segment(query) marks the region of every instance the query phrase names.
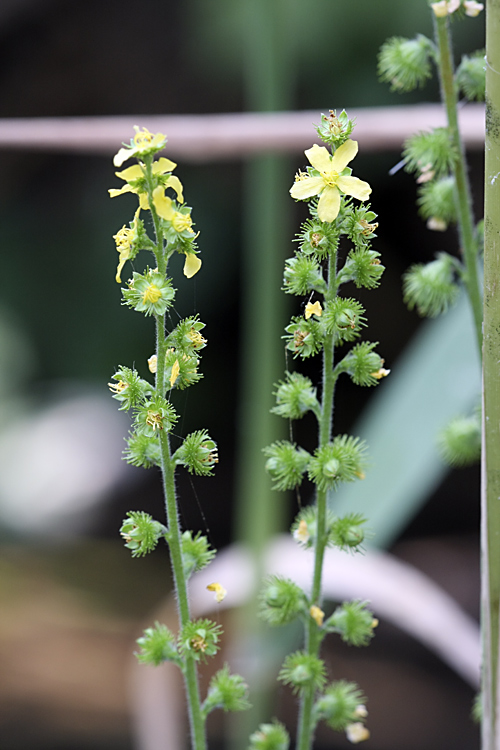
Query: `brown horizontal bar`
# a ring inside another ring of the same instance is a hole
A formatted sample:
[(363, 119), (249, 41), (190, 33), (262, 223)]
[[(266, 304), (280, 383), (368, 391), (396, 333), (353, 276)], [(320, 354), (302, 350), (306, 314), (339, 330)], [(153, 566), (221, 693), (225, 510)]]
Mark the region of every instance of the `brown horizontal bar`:
[[(311, 145), (315, 138), (312, 125), (320, 121), (320, 111), (299, 111), (295, 112), (186, 115), (156, 115), (48, 118), (0, 118), (0, 149), (111, 155), (117, 151), (120, 143), (129, 142), (134, 126), (146, 127), (153, 132), (162, 132), (168, 136), (168, 155), (195, 163), (227, 159), (238, 159), (265, 152), (297, 153)], [(355, 137), (364, 151), (399, 150), (405, 138), (417, 131), (445, 125), (445, 113), (440, 104), (420, 104), (418, 105), (351, 109), (348, 116), (356, 118)], [(460, 108), (459, 119), (463, 139), (466, 146), (478, 149), (484, 147), (484, 105), (472, 103)]]

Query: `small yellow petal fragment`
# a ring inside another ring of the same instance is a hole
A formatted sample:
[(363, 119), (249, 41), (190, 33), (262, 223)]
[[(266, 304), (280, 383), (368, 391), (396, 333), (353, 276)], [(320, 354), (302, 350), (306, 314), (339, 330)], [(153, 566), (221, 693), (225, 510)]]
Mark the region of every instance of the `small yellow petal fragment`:
[(153, 355), (147, 360), (149, 371), (153, 374), (157, 372), (157, 355)]
[(215, 582), (207, 585), (206, 589), (215, 593), (215, 599), (218, 604), (227, 596), (227, 591), (219, 582)]
[(365, 705), (364, 704), (360, 704), (356, 707), (355, 712), (354, 712), (356, 716), (361, 718), (365, 718), (368, 716), (368, 712)]
[(180, 368), (179, 361), (176, 359), (172, 367), (172, 369), (170, 377), (170, 384), (172, 388), (178, 377), (180, 372)]
[(377, 371), (369, 374), (373, 377), (374, 377), (379, 380), (383, 378), (388, 376), (391, 372), (390, 369), (386, 369), (382, 367)]
[(476, 2), (473, 0), (464, 0), (464, 6), (466, 15), (470, 17), (474, 17), (478, 16), (480, 12), (484, 9), (484, 4)]
[(317, 605), (312, 605), (309, 611), (310, 615), (319, 627), (321, 627), (323, 623), (324, 617), (324, 613)]
[(371, 627), (374, 628), (378, 626), (379, 622), (377, 618), (373, 618), (372, 620)]
[(293, 533), (293, 537), (296, 541), (300, 542), (305, 543), (309, 540), (310, 536), (308, 529), (307, 523), (303, 518), (299, 523), (298, 527)]
[(183, 271), (184, 275), (188, 278), (192, 278), (200, 269), (202, 264), (201, 258), (200, 260), (197, 255), (193, 253), (186, 253), (186, 258)]
[(351, 743), (356, 744), (366, 740), (370, 738), (370, 733), (368, 729), (360, 722), (356, 722), (351, 724), (346, 727), (346, 734), (347, 738)]
[(321, 317), (322, 313), (322, 308), (320, 302), (316, 300), (315, 304), (310, 302), (306, 304), (305, 313), (305, 319), (309, 319), (312, 315), (316, 315), (317, 317)]

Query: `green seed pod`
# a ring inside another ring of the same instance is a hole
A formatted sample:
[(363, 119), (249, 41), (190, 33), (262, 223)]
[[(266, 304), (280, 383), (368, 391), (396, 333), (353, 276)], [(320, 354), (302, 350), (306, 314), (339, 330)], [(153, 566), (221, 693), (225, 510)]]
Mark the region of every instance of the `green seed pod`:
[(435, 261), (425, 265), (419, 264), (411, 266), (403, 276), (403, 292), (404, 300), (410, 310), (416, 308), (419, 315), (429, 317), (436, 317), (444, 312), (455, 303), (459, 289), (454, 280), (454, 273), (455, 267), (453, 259), (447, 253), (439, 253)]
[(355, 683), (342, 680), (330, 684), (326, 689), (324, 695), (319, 698), (315, 704), (314, 711), (317, 720), (323, 720), (333, 729), (337, 731), (342, 731), (351, 723), (365, 717), (367, 713), (364, 705), (366, 701), (362, 692)]
[(260, 616), (270, 624), (274, 626), (279, 626), (287, 624), (296, 619), (298, 615), (304, 612), (306, 608), (306, 598), (304, 593), (301, 588), (289, 579), (278, 576), (270, 576), (264, 583), (259, 598), (260, 607), (259, 612)]
[(325, 674), (326, 670), (323, 660), (311, 655), (304, 651), (298, 651), (287, 656), (278, 677), (279, 680), (285, 684), (291, 686), (294, 693), (298, 693), (312, 687), (317, 690), (322, 690), (326, 680)]
[(156, 521), (147, 513), (140, 511), (130, 511), (121, 526), (120, 533), (126, 542), (126, 547), (132, 550), (132, 557), (143, 556), (154, 550), (160, 537), (165, 535), (167, 530), (162, 524)]
[(171, 661), (181, 666), (181, 661), (175, 645), (175, 637), (171, 631), (166, 626), (156, 622), (153, 628), (147, 628), (144, 632), (143, 636), (137, 639), (137, 643), (140, 647), (140, 651), (135, 654), (139, 662), (158, 666), (166, 661)]
[(358, 438), (342, 435), (335, 438), (333, 442), (318, 448), (309, 463), (308, 472), (309, 479), (315, 483), (320, 490), (332, 489), (341, 482), (349, 482), (364, 477), (364, 471), (366, 444)]
[(286, 381), (281, 381), (275, 386), (277, 389), (274, 394), (276, 398), (277, 406), (270, 410), (274, 413), (285, 418), (294, 419), (301, 419), (309, 410), (318, 413), (319, 405), (316, 394), (316, 390), (309, 378), (297, 372), (286, 372)]
[(213, 468), (218, 461), (217, 445), (210, 437), (206, 430), (199, 430), (188, 435), (181, 446), (175, 453), (173, 458), (176, 463), (185, 466), (191, 474), (195, 474), (201, 476), (209, 476), (213, 475)]
[(273, 489), (282, 490), (292, 489), (301, 483), (303, 475), (307, 469), (311, 457), (309, 453), (302, 448), (298, 448), (288, 441), (278, 441), (267, 447), (263, 451), (268, 458), (266, 465), (266, 469), (274, 481)]
[(250, 736), (250, 741), (249, 750), (288, 750), (290, 742), (288, 733), (283, 725), (275, 719), (271, 724), (261, 724), (258, 730)]
[(486, 68), (485, 57), (485, 51), (481, 50), (470, 56), (464, 55), (456, 72), (456, 81), (459, 88), (467, 99), (481, 101), (485, 101), (485, 72)]
[(399, 37), (394, 37), (386, 41), (381, 48), (379, 55), (378, 72), (381, 80), (390, 84), (393, 91), (408, 92), (424, 85), (425, 81), (431, 77), (431, 58), (433, 51), (432, 42), (426, 37), (420, 34), (414, 39), (407, 39)]
[(343, 641), (351, 645), (358, 646), (367, 646), (374, 634), (374, 629), (378, 623), (374, 617), (372, 612), (366, 608), (366, 602), (356, 601), (342, 603), (325, 622), (323, 627), (329, 632), (339, 633)]
[(248, 699), (248, 687), (241, 676), (236, 674), (230, 674), (228, 665), (227, 664), (211, 678), (206, 698), (203, 704), (202, 710), (205, 716), (215, 709), (219, 708), (225, 711), (240, 711), (249, 709), (251, 707)]

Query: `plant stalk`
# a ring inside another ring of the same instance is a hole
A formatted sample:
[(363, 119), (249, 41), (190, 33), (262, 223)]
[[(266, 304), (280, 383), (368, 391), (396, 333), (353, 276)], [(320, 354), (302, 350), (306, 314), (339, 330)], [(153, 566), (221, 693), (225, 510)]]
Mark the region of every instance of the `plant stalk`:
[(500, 557), (500, 508), (498, 500), (500, 496), (500, 383), (498, 365), (500, 358), (500, 290), (499, 286), (500, 272), (500, 51), (498, 43), (500, 32), (500, 7), (496, 0), (488, 0), (486, 11), (486, 117), (484, 290), (483, 402), (483, 428), (481, 516), (482, 579), (481, 583), (483, 664), (482, 673), (482, 750), (500, 750), (499, 701), (500, 693), (499, 661)]
[[(334, 370), (334, 343), (332, 337), (325, 342), (323, 353), (323, 382), (321, 408), (321, 414), (319, 422), (319, 448), (330, 442), (332, 436), (333, 422), (333, 408), (336, 377)], [(311, 594), (311, 603), (321, 607), (321, 588), (323, 563), (327, 540), (326, 525), (327, 503), (327, 490), (317, 490), (317, 525), (313, 580)], [(313, 686), (303, 693), (300, 704), (297, 740), (297, 750), (311, 750), (316, 722), (312, 719), (315, 693), (315, 687)], [(306, 634), (306, 649), (309, 655), (318, 657), (321, 640), (318, 625), (310, 616), (307, 621)], [(336, 261), (333, 264), (330, 256), (328, 271), (328, 291), (326, 296), (327, 300), (337, 292), (336, 278), (332, 281), (332, 274), (335, 278)]]
[(449, 131), (457, 156), (453, 166), (453, 172), (455, 180), (455, 200), (457, 212), (459, 234), (465, 267), (464, 281), (472, 310), (479, 355), (481, 359), (482, 347), (482, 322), (483, 318), (482, 299), (478, 275), (477, 258), (477, 244), (475, 233), (471, 194), (463, 146), (458, 125), (457, 104), (457, 95), (454, 74), (454, 68), (448, 15), (444, 17), (435, 17), (435, 33), (439, 54), (438, 68), (440, 80), (442, 100), (445, 106)]

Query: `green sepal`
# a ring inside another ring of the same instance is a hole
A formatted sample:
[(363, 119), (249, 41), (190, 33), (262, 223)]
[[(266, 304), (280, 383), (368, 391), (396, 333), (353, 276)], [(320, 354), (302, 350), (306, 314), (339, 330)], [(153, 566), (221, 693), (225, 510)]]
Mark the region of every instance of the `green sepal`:
[(197, 353), (208, 344), (206, 340), (200, 332), (205, 328), (205, 324), (196, 315), (181, 320), (173, 330), (167, 337), (166, 342), (168, 346), (188, 356), (198, 355)]
[(392, 91), (407, 92), (423, 86), (432, 75), (431, 66), (431, 58), (435, 55), (434, 46), (428, 38), (420, 34), (414, 39), (408, 39), (400, 37), (394, 37), (386, 41), (380, 49), (378, 63), (378, 72), (380, 80), (389, 83)]
[(167, 661), (175, 663), (182, 668), (182, 661), (178, 653), (175, 642), (176, 640), (174, 634), (164, 625), (156, 621), (154, 627), (146, 629), (141, 637), (137, 639), (137, 643), (140, 647), (140, 651), (135, 653), (139, 663), (157, 666)]
[(205, 718), (213, 710), (219, 708), (226, 712), (231, 711), (233, 712), (247, 710), (252, 707), (248, 700), (248, 686), (240, 675), (236, 674), (230, 674), (229, 667), (226, 663), (223, 668), (220, 670), (211, 678), (206, 698), (202, 705), (202, 712)]
[(305, 318), (294, 316), (291, 323), (285, 329), (287, 335), (282, 337), (286, 342), (286, 348), (294, 354), (294, 358), (298, 357), (307, 358), (319, 352), (323, 345), (323, 330), (319, 322), (311, 318), (306, 320)]
[(405, 171), (415, 173), (420, 177), (431, 179), (440, 179), (452, 172), (455, 164), (459, 157), (458, 151), (454, 143), (450, 130), (444, 126), (428, 131), (422, 131), (414, 134), (405, 141), (403, 152), (405, 163)]
[(131, 432), (126, 440), (127, 446), (123, 453), (125, 460), (130, 464), (138, 467), (149, 468), (153, 466), (161, 466), (161, 451), (157, 432), (153, 435), (147, 434), (139, 434), (135, 432)]
[(134, 420), (136, 432), (139, 435), (155, 436), (157, 431), (164, 430), (169, 433), (178, 420), (178, 416), (173, 406), (163, 397), (153, 394), (150, 400), (147, 401), (136, 411)]
[(366, 716), (366, 710), (364, 706), (366, 699), (356, 683), (341, 680), (330, 684), (326, 689), (323, 695), (316, 701), (313, 711), (316, 722), (323, 720), (334, 730), (341, 731), (345, 729), (350, 723), (358, 721)]
[(377, 353), (373, 351), (378, 342), (373, 343), (367, 342), (361, 342), (356, 344), (337, 366), (339, 372), (344, 372), (350, 375), (351, 379), (356, 385), (363, 386), (375, 386), (390, 372), (383, 368), (384, 361)]
[(322, 293), (326, 293), (327, 287), (322, 272), (321, 268), (315, 259), (304, 254), (301, 254), (286, 260), (284, 274), (284, 284), (283, 291), (289, 294), (300, 295), (305, 295), (314, 290)]
[(250, 736), (250, 744), (248, 750), (289, 750), (290, 741), (288, 733), (284, 725), (275, 719), (271, 723), (265, 724), (261, 724), (256, 732)]
[(378, 222), (373, 221), (377, 218), (377, 214), (370, 210), (370, 205), (354, 206), (351, 204), (346, 204), (344, 210), (342, 225), (342, 230), (355, 245), (358, 248), (363, 248), (370, 244), (370, 241), (377, 236), (375, 232), (378, 227)]
[(153, 389), (150, 383), (140, 378), (137, 371), (126, 367), (120, 366), (118, 370), (111, 378), (117, 382), (107, 384), (112, 392), (112, 397), (121, 403), (120, 410), (126, 410), (138, 406), (151, 394)]
[(291, 686), (294, 693), (299, 693), (310, 689), (321, 690), (326, 682), (326, 671), (324, 662), (320, 659), (303, 651), (298, 651), (287, 656), (279, 673), (278, 678), (283, 684)]
[(485, 101), (485, 72), (486, 68), (485, 53), (484, 49), (474, 53), (470, 56), (464, 55), (456, 71), (455, 78), (458, 87), (469, 101)]
[(334, 441), (318, 448), (309, 462), (308, 467), (308, 478), (315, 483), (321, 491), (331, 489), (341, 482), (351, 482), (364, 477), (366, 444), (358, 438), (345, 435), (335, 437)]
[(147, 513), (140, 511), (130, 511), (122, 523), (120, 530), (120, 534), (126, 542), (125, 546), (132, 551), (132, 557), (144, 556), (156, 548), (159, 538), (163, 536), (167, 533), (167, 529), (160, 523), (156, 521)]
[(297, 372), (285, 372), (286, 381), (281, 381), (275, 385), (276, 389), (273, 395), (275, 396), (277, 405), (271, 409), (271, 412), (285, 418), (294, 419), (301, 419), (307, 412), (311, 411), (320, 417), (320, 408), (317, 396), (317, 392), (309, 378)]
[(411, 311), (415, 307), (420, 316), (436, 317), (444, 312), (456, 302), (459, 289), (454, 279), (456, 266), (453, 258), (446, 253), (439, 253), (434, 261), (427, 264), (417, 264), (410, 267), (403, 277), (403, 299)]
[(178, 464), (185, 466), (188, 470), (190, 474), (194, 473), (199, 476), (213, 476), (213, 466), (218, 462), (217, 444), (210, 437), (207, 431), (203, 429), (193, 432), (185, 438), (183, 443), (177, 450), (173, 456), (173, 460)]
[(333, 614), (325, 621), (323, 626), (326, 631), (330, 633), (338, 633), (343, 641), (351, 645), (358, 646), (366, 646), (374, 636), (374, 628), (378, 624), (372, 613), (366, 606), (366, 602), (358, 601), (352, 601), (350, 602), (344, 602), (341, 606), (337, 607)]
[(458, 467), (470, 465), (479, 462), (481, 455), (481, 429), (480, 414), (476, 414), (468, 417), (464, 416), (460, 416), (452, 420), (438, 436), (438, 448), (443, 461), (449, 465)]
[(169, 348), (166, 352), (165, 363), (165, 378), (168, 383), (172, 378), (173, 367), (177, 361), (179, 368), (178, 375), (170, 386), (182, 390), (196, 383), (203, 378), (203, 374), (198, 371), (199, 360), (197, 356), (183, 353), (173, 348)]
[[(299, 248), (302, 253), (313, 256), (318, 260), (322, 260), (331, 254), (335, 253), (337, 249), (340, 235), (339, 230), (336, 224), (327, 222), (321, 222), (316, 215), (313, 219), (309, 219), (304, 222), (301, 227), (301, 231), (296, 237), (296, 241), (300, 243)], [(310, 203), (310, 212), (316, 214), (316, 200)]]
[(207, 657), (215, 655), (219, 649), (219, 640), (222, 633), (222, 627), (209, 619), (199, 619), (190, 622), (183, 628), (179, 636), (179, 649), (183, 655), (190, 655), (197, 661), (206, 661)]
[(334, 300), (330, 300), (326, 302), (322, 315), (320, 324), (326, 334), (330, 336), (334, 335), (337, 342), (347, 341), (348, 342), (352, 341), (360, 335), (361, 328), (366, 326), (366, 319), (363, 314), (365, 312), (363, 306), (356, 300), (352, 298), (344, 298), (337, 296)]
[(447, 227), (449, 223), (457, 221), (457, 217), (455, 199), (455, 181), (452, 175), (424, 183), (419, 188), (417, 202), (419, 209), (419, 213), (423, 218), (428, 220), (427, 228), (444, 231)]
[(352, 280), (358, 289), (363, 287), (371, 289), (375, 288), (379, 285), (381, 276), (386, 268), (380, 262), (380, 253), (363, 247), (359, 247), (350, 251), (344, 266), (338, 276), (338, 285)]
[(327, 531), (328, 537), (327, 545), (345, 551), (358, 551), (362, 550), (362, 545), (367, 535), (367, 533), (364, 527), (368, 520), (361, 513), (350, 513), (345, 516), (339, 517), (335, 517), (328, 525)]
[(186, 579), (190, 578), (192, 574), (206, 567), (214, 558), (216, 554), (215, 550), (211, 549), (207, 538), (199, 532), (195, 535), (189, 530), (182, 533), (181, 542), (182, 560), (184, 572)]
[(163, 316), (168, 308), (172, 305), (176, 291), (173, 287), (170, 279), (164, 276), (157, 271), (148, 268), (143, 275), (133, 271), (133, 277), (128, 283), (128, 288), (122, 288), (123, 303), (134, 309), (147, 315)]
[(294, 621), (300, 615), (306, 612), (307, 606), (307, 599), (302, 589), (291, 580), (277, 575), (274, 575), (264, 580), (261, 591), (259, 595), (259, 614), (261, 618), (273, 626), (282, 626)]
[(300, 484), (311, 459), (311, 455), (307, 451), (302, 448), (298, 448), (293, 444), (288, 441), (278, 441), (263, 449), (264, 454), (268, 457), (266, 464), (266, 470), (270, 475), (274, 482), (273, 489), (282, 490), (292, 489)]

